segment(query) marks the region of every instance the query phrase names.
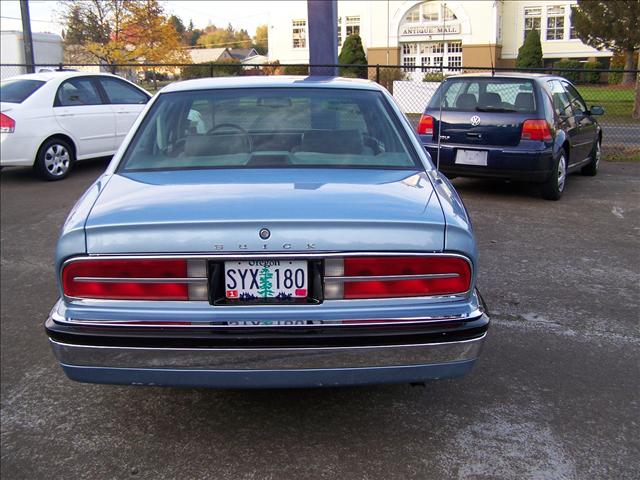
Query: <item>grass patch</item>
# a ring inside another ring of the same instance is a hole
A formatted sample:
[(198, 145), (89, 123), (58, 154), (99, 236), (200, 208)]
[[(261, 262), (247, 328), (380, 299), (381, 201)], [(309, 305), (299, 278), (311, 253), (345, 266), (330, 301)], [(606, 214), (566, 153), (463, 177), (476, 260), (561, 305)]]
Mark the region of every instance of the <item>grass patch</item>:
[(625, 123), (636, 122), (632, 117), (635, 91), (633, 86), (605, 86), (579, 85), (576, 87), (586, 102), (588, 106), (599, 105), (605, 109), (605, 114), (597, 119), (601, 124), (613, 123)]
[(640, 146), (614, 145), (603, 145), (603, 159), (610, 162), (640, 162)]

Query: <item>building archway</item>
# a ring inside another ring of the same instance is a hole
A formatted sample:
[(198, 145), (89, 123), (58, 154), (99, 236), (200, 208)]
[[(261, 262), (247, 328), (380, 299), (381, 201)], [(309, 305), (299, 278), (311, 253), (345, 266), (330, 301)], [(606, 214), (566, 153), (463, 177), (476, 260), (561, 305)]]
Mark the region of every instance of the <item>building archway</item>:
[(459, 72), (463, 64), (463, 42), (469, 39), (471, 33), (470, 22), (461, 2), (457, 1), (431, 1), (406, 2), (396, 13), (393, 20), (400, 54), (400, 63), (408, 67), (405, 71), (412, 80), (422, 80), (425, 73), (442, 71), (446, 74)]

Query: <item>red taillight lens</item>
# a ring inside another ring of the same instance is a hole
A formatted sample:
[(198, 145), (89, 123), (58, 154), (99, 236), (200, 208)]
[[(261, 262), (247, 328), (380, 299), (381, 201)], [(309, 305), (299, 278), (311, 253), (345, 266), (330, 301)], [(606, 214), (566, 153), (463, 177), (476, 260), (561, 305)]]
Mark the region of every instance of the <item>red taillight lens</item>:
[(420, 119), (418, 126), (418, 134), (429, 135), (433, 135), (434, 129), (434, 118), (429, 115), (423, 114)]
[[(370, 298), (386, 298), (460, 294), (468, 291), (471, 284), (471, 265), (465, 258), (454, 256), (404, 257), (363, 257), (345, 258), (340, 268), (332, 267), (333, 272), (341, 272), (334, 282), (329, 275), (325, 277), (326, 288), (325, 292), (329, 298), (359, 299)], [(338, 288), (334, 286), (336, 282), (340, 284)]]
[(530, 120), (532, 119), (524, 121), (523, 125), (521, 138), (525, 140), (552, 141), (551, 131), (548, 122), (545, 120)]
[(3, 113), (0, 113), (0, 133), (11, 133), (15, 131), (15, 120), (8, 116)]
[(173, 260), (79, 260), (68, 264), (63, 268), (62, 279), (63, 290), (66, 296), (81, 298), (147, 300), (189, 300), (189, 294), (188, 284), (185, 280), (188, 276), (187, 261), (182, 259)]

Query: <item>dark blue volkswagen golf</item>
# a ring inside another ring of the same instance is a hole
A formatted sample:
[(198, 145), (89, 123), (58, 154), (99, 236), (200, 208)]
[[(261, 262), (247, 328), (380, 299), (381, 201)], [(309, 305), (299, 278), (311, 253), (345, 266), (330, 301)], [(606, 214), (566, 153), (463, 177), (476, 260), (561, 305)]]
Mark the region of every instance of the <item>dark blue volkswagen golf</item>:
[(461, 176), (498, 178), (508, 180), (541, 183), (543, 198), (558, 200), (564, 191), (567, 175), (578, 170), (585, 175), (596, 175), (601, 154), (602, 130), (593, 117), (605, 113), (600, 105), (588, 107), (574, 86), (562, 77), (532, 74), (474, 74), (449, 77), (440, 85), (419, 121), (418, 132), (425, 147), (436, 163), (438, 156), (438, 133), (440, 137), (439, 167), (450, 178)]

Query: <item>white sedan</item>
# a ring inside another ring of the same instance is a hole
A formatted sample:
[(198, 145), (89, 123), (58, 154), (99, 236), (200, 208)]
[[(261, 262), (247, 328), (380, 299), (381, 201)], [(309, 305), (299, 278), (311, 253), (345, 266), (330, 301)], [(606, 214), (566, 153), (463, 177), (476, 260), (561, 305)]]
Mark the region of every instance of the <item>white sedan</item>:
[(57, 71), (16, 76), (0, 82), (0, 166), (33, 166), (35, 172), (44, 180), (59, 180), (67, 176), (75, 161), (113, 155), (150, 98), (150, 94), (134, 84), (114, 75), (99, 73)]

